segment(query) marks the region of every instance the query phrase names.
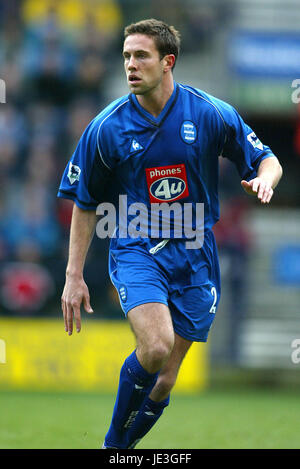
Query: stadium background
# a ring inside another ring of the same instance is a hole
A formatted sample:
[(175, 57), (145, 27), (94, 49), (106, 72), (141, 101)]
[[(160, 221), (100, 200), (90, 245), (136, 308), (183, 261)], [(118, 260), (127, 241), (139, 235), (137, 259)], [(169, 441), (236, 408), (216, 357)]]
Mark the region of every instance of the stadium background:
[[(127, 92), (121, 55), (123, 25), (148, 17), (163, 19), (182, 32), (182, 52), (174, 73), (177, 81), (198, 87), (234, 105), (263, 142), (270, 146), (283, 165), (284, 175), (269, 207), (263, 207), (243, 193), (235, 168), (226, 160), (220, 160), (221, 221), (214, 227), (219, 249), (222, 274), (222, 297), (208, 345), (195, 345), (188, 355), (176, 387), (178, 409), (187, 404), (210, 407), (214, 395), (219, 404), (228, 406), (246, 390), (255, 394), (244, 395), (245, 411), (244, 418), (250, 422), (253, 408), (271, 402), (277, 410), (276, 391), (278, 401), (290, 404), (277, 418), (289, 421), (277, 438), (266, 440), (264, 433), (255, 445), (278, 446), (284, 436), (295, 447), (293, 419), (299, 418), (300, 352), (299, 304), (300, 300), (300, 216), (299, 212), (300, 126), (300, 97), (295, 84), (300, 88), (300, 0), (252, 0), (163, 0), (60, 0), (14, 0), (0, 2), (0, 78), (5, 86), (5, 99), (0, 99), (0, 395), (2, 413), (0, 447), (92, 447), (100, 430), (95, 421), (94, 441), (86, 436), (54, 440), (50, 430), (42, 442), (24, 436), (27, 406), (31, 419), (38, 414), (36, 403), (49, 398), (49, 408), (59, 413), (63, 402), (71, 413), (74, 394), (91, 403), (87, 413), (102, 400), (106, 420), (111, 416), (106, 398), (115, 391), (118, 372), (124, 357), (132, 350), (133, 341), (107, 273), (107, 240), (94, 239), (87, 260), (85, 274), (95, 314), (91, 317), (83, 314), (83, 332), (70, 338), (64, 334), (60, 306), (67, 256), (68, 238), (72, 204), (55, 198), (62, 172), (82, 132), (90, 120), (110, 101)], [(225, 442), (215, 434), (208, 447), (233, 447), (246, 444), (236, 436)], [(205, 447), (205, 436), (196, 428), (199, 439), (191, 442), (192, 447)], [(261, 411), (257, 421), (253, 420), (253, 435), (266, 415)], [(148, 445), (165, 445), (149, 436)], [(221, 394), (225, 389), (234, 394)]]

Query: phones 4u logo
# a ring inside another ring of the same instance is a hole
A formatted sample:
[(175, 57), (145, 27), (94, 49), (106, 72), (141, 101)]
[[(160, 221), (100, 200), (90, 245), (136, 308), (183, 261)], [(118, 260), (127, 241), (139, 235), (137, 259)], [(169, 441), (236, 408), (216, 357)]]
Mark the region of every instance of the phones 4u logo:
[(5, 81), (1, 79), (0, 80), (0, 103), (6, 103), (6, 88)]

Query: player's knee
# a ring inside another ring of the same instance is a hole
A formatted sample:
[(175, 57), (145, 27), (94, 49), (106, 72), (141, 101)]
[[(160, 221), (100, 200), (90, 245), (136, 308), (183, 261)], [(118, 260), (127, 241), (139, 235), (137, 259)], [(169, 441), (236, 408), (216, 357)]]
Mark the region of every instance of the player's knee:
[(172, 351), (174, 344), (174, 339), (171, 337), (161, 339), (157, 339), (152, 341), (145, 346), (143, 352), (143, 360), (146, 366), (146, 369), (150, 372), (155, 372), (161, 369), (168, 359)]
[(166, 341), (161, 341), (154, 344), (152, 349), (150, 352), (153, 361), (161, 362), (164, 363), (169, 357), (173, 347), (173, 344), (171, 340), (168, 341), (164, 340)]

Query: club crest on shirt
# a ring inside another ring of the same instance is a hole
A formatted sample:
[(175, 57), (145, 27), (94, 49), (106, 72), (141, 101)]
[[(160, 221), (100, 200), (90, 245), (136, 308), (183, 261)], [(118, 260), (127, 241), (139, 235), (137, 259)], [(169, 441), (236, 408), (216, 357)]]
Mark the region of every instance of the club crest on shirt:
[(187, 121), (189, 120), (183, 122), (181, 126), (180, 133), (182, 139), (185, 143), (190, 144), (194, 143), (196, 139), (197, 135), (197, 130), (195, 124), (191, 121)]
[(79, 166), (75, 165), (74, 165), (70, 162), (67, 176), (71, 184), (72, 184), (76, 181), (79, 181), (81, 170)]
[(178, 164), (178, 165), (174, 165), (152, 168), (146, 168), (146, 176), (150, 200), (153, 203), (174, 201), (189, 196), (185, 164)]

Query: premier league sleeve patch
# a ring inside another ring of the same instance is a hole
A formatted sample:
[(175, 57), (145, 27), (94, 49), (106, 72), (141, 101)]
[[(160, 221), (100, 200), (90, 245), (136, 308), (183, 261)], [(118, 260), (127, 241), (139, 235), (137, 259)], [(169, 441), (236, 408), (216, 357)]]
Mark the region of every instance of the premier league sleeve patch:
[(151, 203), (170, 202), (184, 198), (189, 195), (185, 164), (180, 164), (178, 165), (174, 165), (152, 168), (146, 168), (146, 177), (150, 201)]
[(67, 177), (72, 185), (75, 181), (79, 181), (81, 170), (79, 166), (75, 165), (70, 162), (69, 165)]
[(247, 135), (247, 140), (251, 143), (254, 148), (258, 148), (259, 150), (263, 150), (263, 145), (261, 141), (258, 138), (254, 132), (251, 133)]

